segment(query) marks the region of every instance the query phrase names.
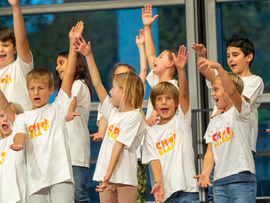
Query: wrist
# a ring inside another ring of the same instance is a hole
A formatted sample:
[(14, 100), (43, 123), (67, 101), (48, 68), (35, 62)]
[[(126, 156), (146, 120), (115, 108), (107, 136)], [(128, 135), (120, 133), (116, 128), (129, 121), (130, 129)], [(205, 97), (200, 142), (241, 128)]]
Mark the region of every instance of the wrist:
[(162, 181), (155, 181), (155, 184), (162, 184), (163, 185)]

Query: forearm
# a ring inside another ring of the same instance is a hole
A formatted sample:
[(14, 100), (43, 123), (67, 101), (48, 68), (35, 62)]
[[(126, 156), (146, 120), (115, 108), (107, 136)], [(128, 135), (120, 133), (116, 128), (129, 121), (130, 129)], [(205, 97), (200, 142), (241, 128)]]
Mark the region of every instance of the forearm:
[(26, 134), (24, 133), (17, 133), (16, 135), (15, 133), (14, 140), (13, 139), (14, 143), (24, 145), (25, 143), (26, 138)]
[(99, 121), (99, 125), (98, 132), (99, 133), (103, 135), (105, 135), (108, 125), (108, 123), (104, 117), (105, 116), (102, 116)]
[(112, 153), (109, 165), (107, 170), (106, 177), (110, 178), (117, 163), (121, 152), (124, 146), (123, 144), (117, 141), (116, 141), (113, 147)]
[(155, 182), (162, 183), (162, 168), (159, 160), (155, 160), (151, 161), (151, 167), (153, 174)]
[(147, 60), (145, 50), (144, 45), (138, 45), (138, 47), (140, 58), (140, 77), (142, 80), (145, 87), (146, 84), (146, 79), (148, 68), (147, 64)]
[(204, 159), (203, 164), (203, 169), (201, 174), (202, 174), (209, 177), (212, 171), (214, 164), (214, 159), (212, 151), (212, 143), (209, 143), (207, 149)]
[(76, 97), (73, 97), (73, 99), (70, 104), (69, 108), (69, 112), (74, 112), (77, 104), (77, 100)]
[(185, 70), (185, 68), (181, 69), (182, 68), (177, 68), (178, 74), (179, 91), (179, 99), (180, 107), (185, 115), (189, 108), (189, 101), (188, 88), (186, 75)]
[(220, 77), (222, 84), (223, 87), (226, 92), (229, 96), (234, 94), (238, 91), (237, 90), (234, 83), (233, 82), (227, 73), (220, 64), (220, 67), (217, 69), (219, 77)]
[(145, 36), (144, 34), (145, 40), (145, 49), (146, 55), (150, 69), (151, 70), (152, 70), (154, 66), (153, 64), (154, 60), (156, 57), (156, 53), (154, 44), (151, 31), (151, 26), (144, 26), (144, 30)]

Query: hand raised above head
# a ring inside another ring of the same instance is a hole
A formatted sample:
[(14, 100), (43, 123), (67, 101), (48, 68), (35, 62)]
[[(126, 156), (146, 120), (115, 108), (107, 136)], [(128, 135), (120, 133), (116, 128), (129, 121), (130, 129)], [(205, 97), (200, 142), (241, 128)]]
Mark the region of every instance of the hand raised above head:
[(179, 47), (179, 49), (177, 57), (176, 57), (174, 53), (172, 53), (173, 59), (176, 67), (182, 69), (184, 69), (188, 59), (189, 52), (186, 51), (186, 47), (183, 45)]
[(81, 21), (79, 21), (74, 28), (73, 26), (70, 32), (69, 31), (69, 35), (70, 41), (71, 39), (73, 43), (77, 41), (81, 36), (84, 28), (84, 23)]
[(143, 25), (146, 26), (150, 26), (155, 20), (158, 16), (159, 15), (155, 15), (153, 18), (152, 14), (153, 16), (152, 11), (152, 5), (146, 4), (145, 4), (143, 9), (142, 7), (142, 17)]

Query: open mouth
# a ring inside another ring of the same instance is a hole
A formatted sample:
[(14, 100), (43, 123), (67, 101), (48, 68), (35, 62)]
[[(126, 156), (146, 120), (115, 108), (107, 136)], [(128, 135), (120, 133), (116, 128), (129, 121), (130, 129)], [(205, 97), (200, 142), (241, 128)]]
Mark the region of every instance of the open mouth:
[(42, 100), (39, 98), (34, 98), (35, 103), (36, 102), (40, 102)]
[(0, 60), (4, 60), (6, 57), (6, 55), (0, 55)]
[(161, 111), (164, 115), (165, 114), (170, 110), (167, 108), (162, 108)]
[(7, 131), (9, 128), (9, 126), (5, 124), (2, 125), (2, 130)]
[(231, 67), (232, 69), (236, 68), (236, 64), (232, 64)]

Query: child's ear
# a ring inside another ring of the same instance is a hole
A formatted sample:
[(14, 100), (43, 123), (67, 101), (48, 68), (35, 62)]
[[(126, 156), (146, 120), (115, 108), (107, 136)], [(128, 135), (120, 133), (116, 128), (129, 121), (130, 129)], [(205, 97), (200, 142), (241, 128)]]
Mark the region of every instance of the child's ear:
[(13, 52), (15, 55), (17, 53), (17, 49), (16, 46), (12, 49), (14, 49)]
[(53, 85), (50, 89), (50, 94), (51, 96), (54, 91), (54, 87)]
[(246, 57), (247, 61), (250, 62), (251, 62), (254, 56), (253, 53), (249, 53)]
[(166, 66), (170, 68), (174, 66), (174, 61), (172, 60), (168, 62), (170, 63), (166, 64), (168, 65)]

